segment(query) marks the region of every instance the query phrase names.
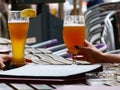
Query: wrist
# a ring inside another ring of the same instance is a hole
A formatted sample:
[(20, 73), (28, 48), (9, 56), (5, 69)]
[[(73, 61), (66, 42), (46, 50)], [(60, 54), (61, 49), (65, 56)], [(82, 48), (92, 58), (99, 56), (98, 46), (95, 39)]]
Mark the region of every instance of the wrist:
[(101, 52), (100, 52), (97, 57), (97, 63), (104, 63), (105, 62), (105, 58), (106, 54)]
[(100, 53), (100, 58), (99, 59), (100, 63), (108, 63), (109, 62), (107, 56), (109, 54), (104, 53)]

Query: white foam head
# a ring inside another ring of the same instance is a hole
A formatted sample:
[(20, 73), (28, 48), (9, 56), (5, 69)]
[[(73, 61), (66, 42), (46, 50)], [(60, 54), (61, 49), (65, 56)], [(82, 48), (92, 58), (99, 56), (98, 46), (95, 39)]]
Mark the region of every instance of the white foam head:
[(83, 15), (67, 15), (69, 16), (65, 16), (64, 21), (64, 26), (85, 26), (85, 22), (84, 17)]

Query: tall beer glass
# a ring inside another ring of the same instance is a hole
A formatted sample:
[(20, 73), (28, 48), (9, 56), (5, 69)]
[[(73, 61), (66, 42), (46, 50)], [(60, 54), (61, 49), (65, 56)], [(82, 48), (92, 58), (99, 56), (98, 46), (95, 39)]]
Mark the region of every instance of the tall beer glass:
[(68, 48), (68, 52), (73, 55), (76, 55), (78, 52), (78, 50), (74, 47), (79, 46), (83, 46), (84, 45), (84, 41), (86, 36), (86, 29), (85, 25), (84, 16), (82, 15), (68, 15), (70, 16), (65, 16), (64, 21), (63, 37), (64, 43), (65, 43), (67, 48)]
[(24, 51), (26, 40), (27, 35), (28, 31), (29, 23), (29, 19), (24, 17), (25, 18), (21, 17), (21, 12), (19, 11), (9, 11), (8, 18), (8, 24), (10, 36), (12, 44), (12, 49), (13, 59), (11, 63), (13, 65), (17, 66), (21, 66), (25, 64), (24, 55)]

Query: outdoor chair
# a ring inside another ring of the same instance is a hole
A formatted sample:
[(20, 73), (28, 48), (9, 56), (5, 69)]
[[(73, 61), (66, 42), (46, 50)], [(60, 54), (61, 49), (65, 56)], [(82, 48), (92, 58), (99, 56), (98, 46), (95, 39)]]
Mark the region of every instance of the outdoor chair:
[(53, 52), (66, 48), (65, 44), (57, 44), (59, 45), (55, 45), (51, 47), (46, 48), (46, 50), (49, 50)]
[[(111, 44), (113, 44), (111, 46), (115, 45), (114, 46), (115, 49), (120, 49), (120, 10), (119, 10), (117, 11), (116, 11), (112, 13), (111, 13), (108, 15), (107, 16), (105, 20), (106, 25), (110, 34), (110, 38), (112, 39), (111, 42), (112, 40)], [(111, 18), (114, 20), (110, 21), (110, 19)]]
[(36, 48), (45, 48), (53, 46), (57, 44), (58, 40), (56, 39), (52, 39), (50, 40), (45, 41), (35, 44), (34, 44), (29, 47)]
[[(103, 44), (107, 45), (108, 49), (107, 47), (107, 51), (115, 50), (117, 48), (113, 45), (116, 44), (112, 42), (114, 42), (114, 35), (110, 32), (115, 32), (112, 30), (115, 30), (111, 28), (111, 30), (109, 30), (110, 27), (106, 21), (105, 21), (108, 14), (113, 13), (115, 11), (119, 10), (120, 8), (120, 2), (112, 2), (110, 3), (102, 3), (89, 8), (88, 9), (84, 14), (85, 18), (86, 25), (87, 29), (87, 40), (92, 43), (96, 45), (97, 44)], [(111, 17), (107, 20), (110, 22), (114, 22), (113, 17)], [(114, 27), (116, 23), (113, 24), (114, 23), (112, 23)], [(116, 38), (115, 40), (117, 40)], [(118, 45), (117, 43), (116, 45)]]
[(101, 3), (93, 6), (87, 9), (87, 10), (84, 14), (87, 21), (87, 17), (88, 18), (95, 15), (100, 13), (106, 11), (119, 10), (120, 8), (120, 2), (111, 2), (107, 3)]

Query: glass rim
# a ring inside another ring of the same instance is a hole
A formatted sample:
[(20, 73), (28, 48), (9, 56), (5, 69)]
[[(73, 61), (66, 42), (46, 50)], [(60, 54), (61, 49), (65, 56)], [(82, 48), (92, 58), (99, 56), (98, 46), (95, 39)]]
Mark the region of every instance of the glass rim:
[(64, 23), (63, 22), (64, 26), (85, 26), (85, 20), (84, 15), (67, 15), (64, 17), (64, 21), (63, 19)]
[(10, 10), (7, 12), (22, 12), (19, 10)]
[[(27, 17), (22, 17), (21, 14), (21, 10), (9, 10), (8, 13), (8, 22), (19, 22), (17, 21), (25, 22), (29, 22), (29, 18)], [(13, 19), (13, 17), (16, 17), (16, 19)], [(14, 15), (14, 13), (15, 13), (15, 14)], [(19, 15), (16, 15), (17, 14)]]
[(65, 24), (62, 26), (67, 27), (84, 27), (86, 25), (84, 24)]
[(67, 16), (85, 16), (83, 15), (64, 15)]

